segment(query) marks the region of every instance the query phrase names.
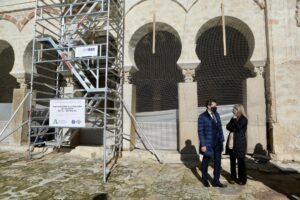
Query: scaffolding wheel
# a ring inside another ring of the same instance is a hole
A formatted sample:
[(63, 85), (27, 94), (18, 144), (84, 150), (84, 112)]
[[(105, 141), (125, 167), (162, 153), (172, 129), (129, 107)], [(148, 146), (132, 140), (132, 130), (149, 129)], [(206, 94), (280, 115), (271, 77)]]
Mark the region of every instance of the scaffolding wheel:
[(25, 161), (29, 162), (31, 160), (31, 156), (30, 151), (31, 150), (27, 149), (24, 154)]
[(55, 146), (54, 148), (53, 146), (53, 152), (55, 153), (59, 153), (59, 148)]
[(118, 151), (117, 154), (117, 158), (122, 158), (123, 157), (122, 152), (123, 151)]

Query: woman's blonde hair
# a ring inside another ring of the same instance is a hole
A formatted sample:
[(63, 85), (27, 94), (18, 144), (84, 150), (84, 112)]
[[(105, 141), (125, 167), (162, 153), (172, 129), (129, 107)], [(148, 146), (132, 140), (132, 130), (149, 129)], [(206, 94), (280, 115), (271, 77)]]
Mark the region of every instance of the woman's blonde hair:
[(238, 112), (239, 113), (245, 117), (247, 118), (247, 115), (243, 106), (244, 105), (238, 104), (236, 104), (236, 106), (235, 104), (233, 108), (237, 110)]

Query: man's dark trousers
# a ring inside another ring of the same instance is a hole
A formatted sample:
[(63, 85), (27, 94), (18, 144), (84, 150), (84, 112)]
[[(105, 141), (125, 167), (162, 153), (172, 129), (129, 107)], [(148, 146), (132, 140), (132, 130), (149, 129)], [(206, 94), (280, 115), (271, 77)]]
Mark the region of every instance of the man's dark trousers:
[(207, 181), (208, 179), (208, 169), (209, 161), (211, 158), (212, 156), (214, 163), (214, 176), (213, 183), (219, 183), (220, 176), (221, 170), (221, 145), (223, 144), (218, 143), (216, 146), (212, 147), (213, 153), (213, 155), (211, 156), (203, 156), (201, 168), (202, 174), (202, 179)]

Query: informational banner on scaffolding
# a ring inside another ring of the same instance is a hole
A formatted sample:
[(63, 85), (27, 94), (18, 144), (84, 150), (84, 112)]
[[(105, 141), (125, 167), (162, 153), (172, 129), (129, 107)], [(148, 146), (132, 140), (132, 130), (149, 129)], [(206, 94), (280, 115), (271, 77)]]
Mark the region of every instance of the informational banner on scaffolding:
[(98, 46), (96, 45), (91, 45), (87, 46), (77, 47), (75, 49), (75, 57), (87, 57), (98, 56)]
[(49, 125), (53, 127), (73, 127), (77, 128), (81, 127), (85, 127), (85, 100), (83, 99), (54, 99), (49, 101), (50, 102)]

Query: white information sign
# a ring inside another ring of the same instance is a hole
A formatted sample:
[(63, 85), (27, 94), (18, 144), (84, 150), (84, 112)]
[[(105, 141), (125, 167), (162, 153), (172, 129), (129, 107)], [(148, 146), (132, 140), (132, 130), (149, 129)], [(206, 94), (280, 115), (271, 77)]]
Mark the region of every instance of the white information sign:
[(75, 57), (85, 57), (94, 56), (98, 56), (98, 46), (96, 45), (92, 45), (90, 46), (76, 47), (75, 50)]
[(85, 100), (83, 99), (69, 99), (63, 100), (59, 99), (61, 100), (50, 100), (50, 110), (49, 121), (49, 125), (53, 127), (85, 127)]

